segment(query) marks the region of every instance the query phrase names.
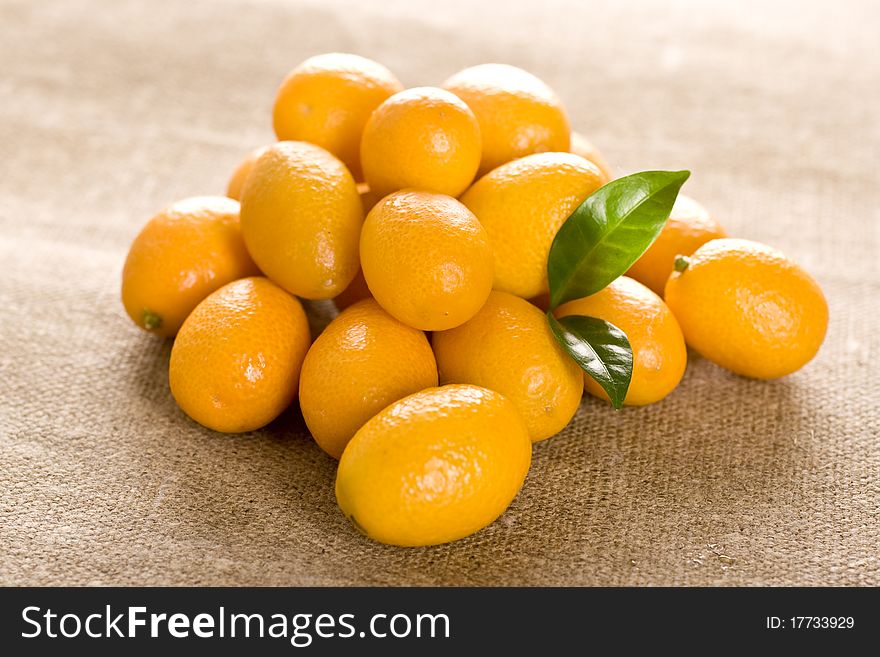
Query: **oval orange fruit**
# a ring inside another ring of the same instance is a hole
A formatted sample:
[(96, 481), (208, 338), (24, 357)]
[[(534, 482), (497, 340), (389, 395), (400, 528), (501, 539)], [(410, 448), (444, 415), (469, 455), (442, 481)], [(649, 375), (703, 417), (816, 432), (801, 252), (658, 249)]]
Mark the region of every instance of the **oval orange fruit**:
[(438, 386), (437, 369), (432, 350), (423, 332), (405, 325), (389, 315), (372, 298), (354, 304), (333, 320), (317, 338), (306, 355), (301, 374), (299, 398), (304, 419), (314, 439), (323, 450), (338, 460), (350, 439), (367, 420), (393, 402), (426, 388)]
[(404, 188), (413, 188), (456, 196), (462, 193), (473, 180), (480, 162), (481, 150), (480, 128), (474, 115), (465, 103), (452, 93), (439, 88), (421, 87), (404, 90), (389, 98), (374, 111), (364, 129), (361, 145), (361, 157), (364, 175), (372, 193), (379, 197)]
[(266, 425), (292, 403), (296, 396), (301, 366), (310, 342), (308, 320), (298, 300), (264, 277), (251, 277), (232, 282), (211, 294), (197, 306), (184, 323), (173, 345), (169, 368), (169, 381), (172, 393), (180, 408), (194, 420), (213, 430), (229, 433), (252, 431)]
[(682, 258), (666, 285), (666, 302), (679, 321), (687, 343), (707, 359), (740, 375), (758, 379), (774, 379), (797, 371), (816, 355), (825, 337), (828, 323), (828, 305), (820, 286), (808, 273), (778, 250), (756, 242), (728, 238), (712, 240), (701, 246), (690, 257)]
[[(634, 406), (650, 404), (665, 398), (679, 384), (686, 368), (687, 352), (683, 335), (676, 318), (660, 297), (640, 283), (623, 275), (598, 293), (562, 304), (555, 312), (555, 316), (580, 315), (602, 319), (614, 325), (626, 334), (633, 352), (633, 367), (631, 381), (623, 404)], [(591, 395), (608, 400), (607, 394), (592, 378), (584, 374), (584, 387)]]
[(342, 53), (328, 53), (309, 58), (298, 66), (284, 79), (277, 93), (273, 109), (273, 121), (275, 132), (279, 140), (305, 141), (321, 146), (342, 160), (357, 180), (363, 179), (360, 161), (360, 143), (363, 129), (373, 111), (387, 98), (403, 89), (403, 85), (387, 68), (377, 62), (357, 55)]
[(461, 324), (471, 318), (481, 307), (491, 291), (493, 276), (492, 250), (486, 231), (474, 215), (456, 199), (446, 195), (405, 189), (385, 197), (369, 213), (363, 227), (360, 248), (362, 270), (370, 291), (379, 304), (394, 317), (408, 325), (423, 330), (442, 330)]
[(548, 290), (547, 261), (551, 245), (558, 230), (573, 211), (594, 191), (603, 185), (603, 178), (597, 167), (580, 156), (568, 153), (541, 153), (523, 157), (498, 167), (479, 179), (462, 195), (461, 200), (476, 216), (487, 232), (493, 249), (495, 271), (494, 288), (530, 299)]
[(542, 81), (534, 75), (514, 66), (490, 63), (464, 69), (447, 80), (442, 86), (460, 97), (471, 109), (478, 120), (482, 137), (482, 154), (478, 175), (482, 175), (505, 163), (533, 153), (552, 151), (567, 152), (570, 146), (570, 126), (562, 103), (556, 94)]
[(210, 293), (229, 282), (242, 277), (257, 275), (259, 271), (247, 251), (240, 231), (238, 202), (223, 196), (193, 197), (180, 201), (160, 212), (149, 221), (133, 241), (123, 268), (121, 295), (127, 315), (141, 328), (160, 336), (167, 337), (175, 335), (191, 311)]
[(303, 142), (288, 142), (274, 144), (257, 160), (244, 188), (241, 204), (241, 228), (248, 251), (264, 273), (287, 291), (307, 299), (329, 299), (343, 291), (357, 274), (359, 237), (363, 216), (363, 207), (355, 182), (342, 162), (321, 147)]
[(475, 386), (453, 385), (427, 389), (397, 401), (369, 420), (355, 435), (346, 448), (339, 463), (336, 482), (336, 497), (341, 510), (362, 533), (379, 542), (401, 546), (421, 546), (445, 543), (465, 537), (490, 524), (503, 513), (522, 487), (531, 462), (531, 445), (524, 425), (514, 405), (499, 393)]
[(563, 350), (554, 337), (544, 313), (527, 301), (501, 291), (493, 291), (484, 305), (474, 317), (460, 326), (449, 330), (434, 332), (432, 338), (441, 384), (455, 383), (479, 385), (502, 393), (518, 408), (533, 441), (544, 440), (561, 431), (573, 417), (580, 403), (583, 391), (582, 370)]

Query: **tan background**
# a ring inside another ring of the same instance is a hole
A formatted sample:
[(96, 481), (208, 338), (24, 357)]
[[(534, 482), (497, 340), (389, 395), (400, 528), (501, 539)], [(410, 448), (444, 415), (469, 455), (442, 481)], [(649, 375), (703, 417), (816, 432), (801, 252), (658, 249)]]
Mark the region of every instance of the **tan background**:
[[(0, 584), (351, 584), (590, 585), (880, 584), (880, 418), (878, 378), (880, 295), (878, 147), (880, 143), (880, 23), (871, 2), (817, 3), (594, 2), (462, 3), (434, 2), (130, 2), (6, 0), (0, 4), (0, 391)], [(384, 61), (407, 85), (437, 84), (464, 65), (494, 60), (520, 64), (547, 80), (565, 98), (573, 123), (598, 143), (621, 172), (652, 168), (692, 168), (686, 190), (709, 206), (733, 234), (778, 245), (815, 274), (831, 304), (830, 334), (818, 358), (801, 372), (776, 383), (747, 382), (694, 357), (680, 389), (658, 406), (619, 412), (588, 398), (567, 432), (536, 447), (533, 469), (519, 498), (497, 523), (468, 540), (430, 549), (402, 550), (374, 544), (357, 535), (336, 508), (332, 491), (335, 464), (314, 445), (293, 413), (261, 432), (230, 438), (201, 429), (176, 409), (167, 390), (168, 345), (133, 328), (118, 301), (119, 275), (128, 244), (150, 214), (182, 196), (222, 192), (228, 173), (247, 150), (271, 139), (269, 115), (274, 89), (287, 70), (310, 54), (333, 50), (352, 51)]]

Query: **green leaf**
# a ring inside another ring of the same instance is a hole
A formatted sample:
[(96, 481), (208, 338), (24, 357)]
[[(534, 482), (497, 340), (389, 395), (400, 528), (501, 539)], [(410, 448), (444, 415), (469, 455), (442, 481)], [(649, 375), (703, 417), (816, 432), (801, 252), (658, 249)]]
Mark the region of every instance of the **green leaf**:
[(632, 348), (627, 337), (623, 331), (612, 324), (597, 318), (574, 315), (562, 317), (557, 320), (549, 311), (547, 315), (550, 326), (556, 338), (582, 369), (602, 387), (608, 395), (614, 408), (621, 408), (631, 381), (633, 362)]
[(680, 188), (690, 175), (690, 171), (647, 171), (624, 177), (610, 182), (589, 196), (569, 217), (555, 236), (548, 258), (548, 272), (551, 310), (562, 303), (598, 292), (625, 272), (647, 249), (661, 231), (669, 215)]

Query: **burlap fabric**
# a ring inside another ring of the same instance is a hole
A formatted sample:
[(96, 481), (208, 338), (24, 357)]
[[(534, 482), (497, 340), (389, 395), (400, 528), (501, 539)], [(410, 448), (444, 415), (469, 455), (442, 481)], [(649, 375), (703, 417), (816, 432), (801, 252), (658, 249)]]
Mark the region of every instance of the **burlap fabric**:
[[(880, 194), (877, 176), (880, 121), (880, 24), (870, 1), (828, 3), (578, 2), (267, 2), (7, 1), (0, 4), (0, 225), (0, 584), (824, 585), (880, 584), (880, 411), (878, 407)], [(654, 168), (691, 168), (686, 190), (713, 210), (732, 234), (779, 246), (820, 279), (832, 306), (829, 338), (816, 360), (796, 375), (768, 384), (738, 378), (694, 356), (679, 390), (659, 405), (617, 412), (588, 397), (568, 431), (534, 448), (534, 465), (522, 493), (499, 522), (467, 540), (430, 549), (397, 549), (372, 543), (354, 532), (334, 505), (334, 462), (316, 447), (293, 411), (265, 430), (244, 436), (215, 435), (186, 418), (169, 397), (166, 371), (170, 345), (133, 328), (118, 300), (119, 275), (129, 241), (154, 211), (183, 196), (223, 192), (229, 172), (248, 149), (272, 139), (269, 116), (274, 89), (287, 70), (310, 54), (334, 50), (354, 51), (384, 61), (408, 85), (437, 84), (463, 66), (491, 60), (519, 64), (545, 78), (565, 98), (573, 123), (599, 145), (621, 172)]]

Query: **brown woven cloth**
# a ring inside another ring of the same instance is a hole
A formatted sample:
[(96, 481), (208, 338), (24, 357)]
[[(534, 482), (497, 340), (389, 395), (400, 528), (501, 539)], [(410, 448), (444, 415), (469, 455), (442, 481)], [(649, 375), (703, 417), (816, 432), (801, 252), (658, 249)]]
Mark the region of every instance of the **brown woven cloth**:
[[(180, 2), (8, 0), (0, 5), (0, 256), (0, 584), (585, 585), (880, 585), (880, 383), (878, 379), (880, 296), (880, 148), (880, 25), (871, 2), (817, 3), (590, 2), (486, 3), (194, 1)], [(829, 336), (818, 357), (799, 373), (769, 384), (738, 378), (693, 355), (680, 388), (661, 404), (618, 412), (589, 397), (566, 432), (538, 446), (524, 490), (500, 520), (467, 540), (434, 548), (398, 550), (362, 538), (337, 510), (333, 493), (335, 463), (315, 446), (295, 412), (253, 435), (225, 436), (200, 428), (175, 407), (166, 384), (169, 344), (138, 331), (122, 312), (118, 279), (129, 242), (152, 213), (181, 197), (223, 192), (228, 174), (246, 150), (271, 140), (270, 109), (276, 86), (288, 69), (311, 54), (335, 50), (356, 52), (383, 61), (408, 85), (436, 84), (466, 65), (496, 60), (521, 65), (547, 80), (565, 100), (574, 125), (600, 146), (619, 171), (685, 167), (694, 171), (685, 191), (708, 206), (732, 234), (776, 245), (805, 266), (823, 285), (832, 308)]]

